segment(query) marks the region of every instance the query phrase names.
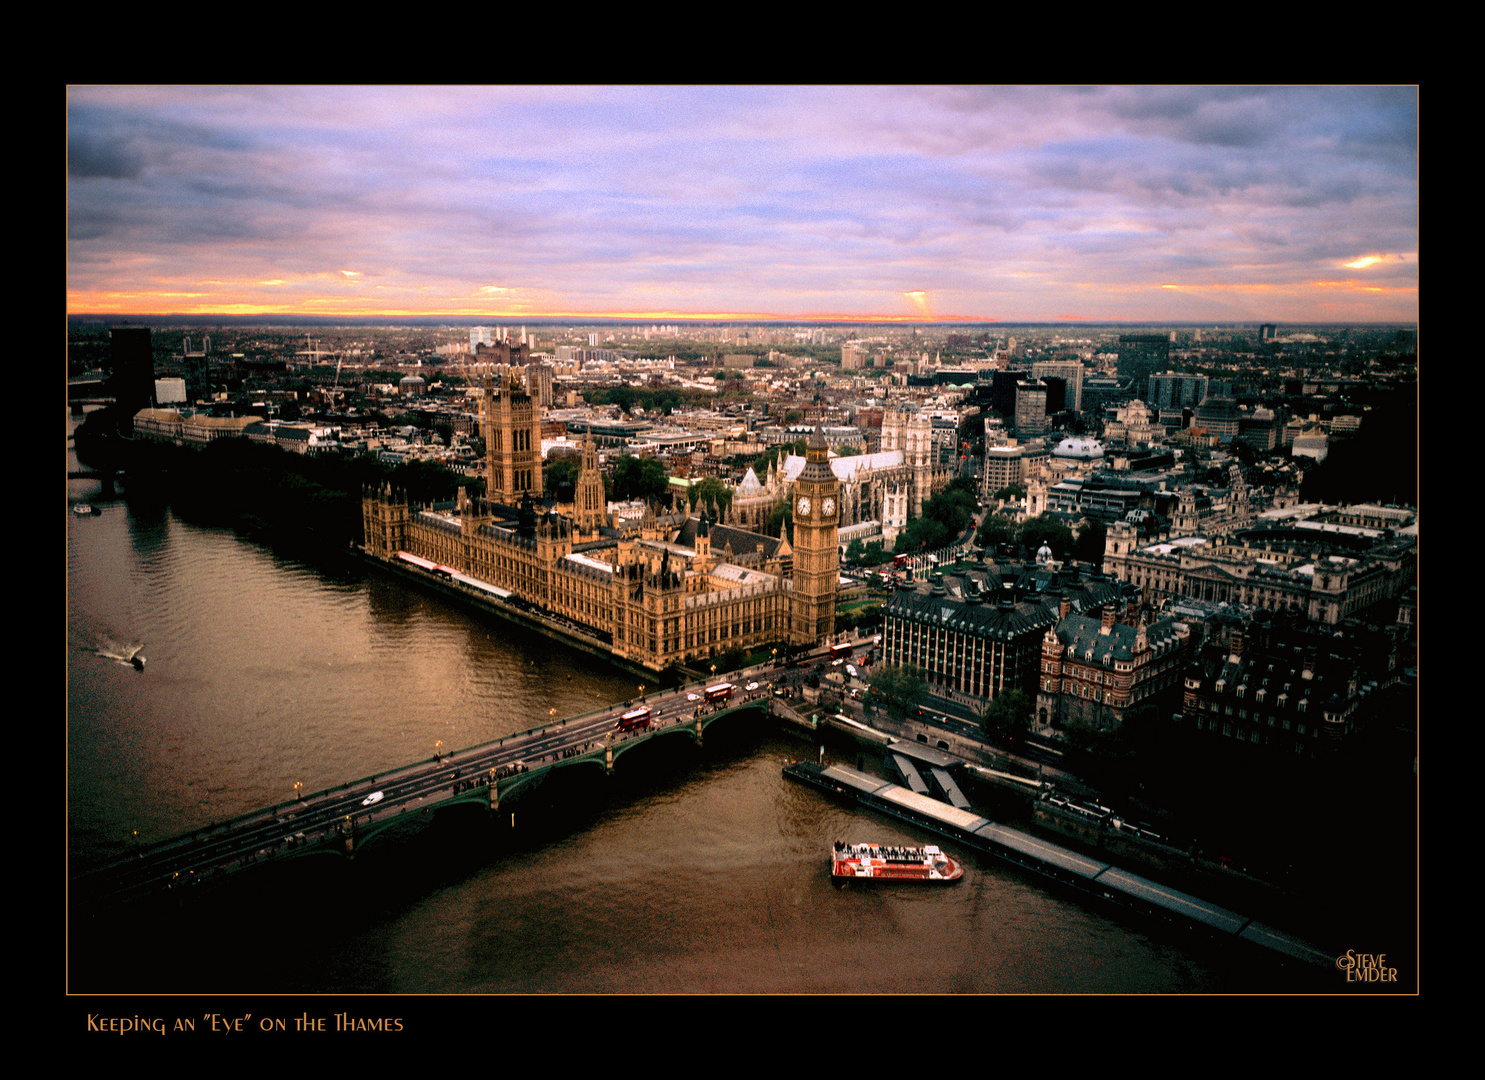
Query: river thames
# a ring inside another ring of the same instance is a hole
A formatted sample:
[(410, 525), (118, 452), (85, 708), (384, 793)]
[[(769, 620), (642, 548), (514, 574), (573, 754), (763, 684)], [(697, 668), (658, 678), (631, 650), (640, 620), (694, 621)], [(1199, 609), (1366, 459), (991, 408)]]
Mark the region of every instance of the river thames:
[[(820, 750), (760, 719), (709, 732), (705, 749), (658, 749), (608, 781), (568, 790), (557, 809), (532, 808), (514, 829), (456, 815), (416, 838), (358, 858), (299, 860), (324, 866), (244, 877), (239, 892), (117, 930), (69, 924), (69, 991), (79, 994), (888, 993), (1159, 993), (1278, 992), (1315, 988), (1310, 974), (1231, 945), (1136, 921), (968, 851), (966, 879), (950, 888), (833, 889), (826, 854), (833, 840), (923, 843), (929, 836), (783, 779), (781, 764)], [(67, 516), (67, 807), (72, 873), (144, 844), (291, 798), (297, 782), (312, 792), (450, 750), (471, 746), (634, 696), (634, 676), (346, 560), (302, 558), (120, 498), (89, 517)], [(97, 484), (72, 481), (68, 501), (94, 500)], [(125, 659), (136, 646), (147, 662), (140, 672)]]

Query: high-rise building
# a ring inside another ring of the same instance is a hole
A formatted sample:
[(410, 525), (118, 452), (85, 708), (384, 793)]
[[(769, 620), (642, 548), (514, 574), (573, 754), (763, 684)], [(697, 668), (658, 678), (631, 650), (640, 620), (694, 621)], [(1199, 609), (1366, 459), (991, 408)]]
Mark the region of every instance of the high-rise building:
[(1015, 424), (1018, 435), (1039, 434), (1047, 429), (1047, 389), (1045, 385), (1037, 381), (1019, 383), (1016, 388), (1015, 409)]
[(1236, 400), (1231, 397), (1208, 394), (1198, 409), (1192, 424), (1202, 427), (1219, 440), (1225, 442), (1237, 436), (1239, 429), (1239, 412)]
[(1274, 450), (1277, 446), (1282, 426), (1273, 410), (1266, 408), (1258, 408), (1249, 413), (1240, 413), (1238, 439), (1258, 450), (1266, 452)]
[(147, 327), (126, 327), (111, 328), (111, 357), (113, 368), (111, 387), (113, 395), (127, 417), (152, 405), (155, 381), (151, 330)]
[(1061, 360), (1059, 361), (1039, 361), (1032, 364), (1032, 374), (1034, 379), (1059, 378), (1066, 382), (1065, 400), (1062, 407), (1074, 411), (1082, 411), (1082, 399), (1083, 379), (1085, 368), (1080, 360)]
[(526, 366), (525, 373), (526, 388), (537, 404), (539, 408), (551, 408), (554, 403), (553, 366), (543, 363), (531, 363)]
[(1147, 382), (1151, 375), (1167, 369), (1169, 362), (1170, 334), (1122, 334), (1119, 339), (1118, 375), (1121, 379), (1128, 378), (1132, 380), (1130, 389), (1134, 397), (1147, 401), (1148, 389)]
[(1048, 375), (1037, 378), (1046, 388), (1046, 411), (1049, 416), (1055, 415), (1069, 409), (1069, 395), (1066, 380), (1058, 376)]
[(1025, 479), (1026, 448), (1020, 445), (1010, 446), (990, 446), (986, 448), (984, 460), (983, 493), (986, 498), (1007, 487), (1022, 484)]
[(1018, 384), (1027, 378), (1027, 373), (1025, 369), (998, 370), (991, 373), (990, 384), (990, 405), (993, 410), (1004, 416), (1013, 416), (1016, 408), (1016, 392)]
[(1165, 372), (1149, 376), (1149, 394), (1144, 400), (1150, 405), (1161, 411), (1171, 410), (1178, 411), (1184, 408), (1196, 408), (1206, 396), (1208, 388), (1208, 376)]

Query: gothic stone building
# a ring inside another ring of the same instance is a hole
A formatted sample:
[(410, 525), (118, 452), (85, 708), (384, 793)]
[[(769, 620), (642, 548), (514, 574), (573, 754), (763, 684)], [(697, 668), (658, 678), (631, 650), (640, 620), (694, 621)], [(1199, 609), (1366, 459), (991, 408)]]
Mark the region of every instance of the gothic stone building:
[[(778, 641), (810, 645), (833, 632), (838, 572), (838, 485), (827, 464), (825, 443), (818, 435), (809, 445), (809, 464), (796, 487), (794, 544), (693, 518), (658, 518), (647, 512), (638, 530), (594, 532), (580, 501), (580, 523), (547, 510), (516, 482), (520, 506), (468, 497), (462, 489), (455, 503), (417, 508), (388, 487), (362, 493), (366, 552), (389, 562), (405, 555), (437, 563), (457, 586), (479, 595), (504, 594), (521, 605), (571, 621), (610, 645), (615, 655), (651, 670)], [(509, 477), (524, 451), (523, 427), (510, 425), (491, 453), (491, 476)], [(577, 489), (591, 488), (596, 458), (587, 452)], [(498, 400), (486, 413), (487, 422), (502, 423)]]
[[(952, 480), (952, 468), (938, 465), (932, 441), (931, 419), (895, 408), (884, 415), (880, 452), (826, 458), (839, 487), (835, 500), (839, 526), (845, 527), (873, 521), (881, 523), (884, 542), (889, 547), (910, 518), (920, 517), (923, 503)], [(789, 455), (777, 472), (770, 470), (766, 481), (761, 481), (750, 471), (743, 481), (741, 502), (735, 496), (731, 520), (739, 524), (765, 521), (773, 506), (783, 499), (796, 497), (794, 489), (807, 465), (807, 457)]]

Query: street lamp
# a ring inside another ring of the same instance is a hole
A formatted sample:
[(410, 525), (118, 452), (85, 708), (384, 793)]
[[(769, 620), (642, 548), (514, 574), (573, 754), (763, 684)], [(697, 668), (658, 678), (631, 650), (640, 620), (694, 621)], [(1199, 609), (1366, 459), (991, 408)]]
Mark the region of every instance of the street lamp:
[(435, 745), (435, 761), (441, 760), (441, 747), (442, 745), (441, 740), (436, 740)]
[(299, 781), (295, 781), (293, 786), (295, 791), (296, 799), (302, 802), (302, 788), (303, 784)]

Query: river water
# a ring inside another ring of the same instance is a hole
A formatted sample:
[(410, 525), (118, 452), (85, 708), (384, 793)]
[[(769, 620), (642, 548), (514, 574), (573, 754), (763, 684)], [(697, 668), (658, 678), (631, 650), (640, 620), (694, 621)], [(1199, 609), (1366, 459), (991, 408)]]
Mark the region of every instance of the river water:
[[(380, 854), (298, 861), (302, 868), (243, 880), (238, 894), (100, 927), (69, 924), (69, 988), (73, 993), (466, 994), (491, 993), (1172, 993), (1293, 990), (1310, 977), (1230, 945), (1139, 922), (968, 851), (966, 880), (947, 888), (832, 889), (825, 854), (834, 839), (921, 843), (932, 837), (783, 779), (781, 764), (820, 750), (763, 722), (745, 721), (707, 736), (706, 748), (658, 747), (616, 778), (556, 787), (554, 808), (522, 808), (516, 822), (453, 818)], [(74, 871), (146, 843), (292, 797), (295, 782), (312, 791), (536, 726), (553, 711), (568, 716), (633, 696), (635, 677), (353, 563), (310, 561), (119, 498), (94, 517), (68, 515), (67, 798), (70, 858)], [(69, 502), (96, 497), (96, 484), (70, 482)], [(142, 642), (143, 673), (120, 658)], [(830, 746), (826, 753), (855, 763), (852, 748)]]

